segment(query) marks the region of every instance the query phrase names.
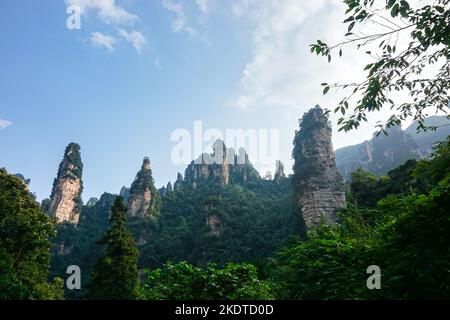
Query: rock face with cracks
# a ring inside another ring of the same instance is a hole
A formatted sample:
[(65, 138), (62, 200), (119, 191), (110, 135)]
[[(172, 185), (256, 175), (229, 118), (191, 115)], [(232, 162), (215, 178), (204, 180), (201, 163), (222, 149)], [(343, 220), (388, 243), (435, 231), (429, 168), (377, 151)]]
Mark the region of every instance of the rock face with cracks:
[(287, 178), (284, 172), (284, 165), (281, 161), (277, 160), (276, 165), (276, 169), (274, 177), (274, 182), (275, 180), (277, 182)]
[(233, 148), (227, 148), (223, 140), (217, 139), (212, 146), (213, 150), (212, 154), (206, 153), (201, 154), (198, 158), (190, 163), (185, 172), (184, 183), (188, 186), (196, 187), (200, 182), (213, 181), (218, 182), (223, 185), (236, 184), (244, 185), (248, 182), (260, 179), (259, 173), (250, 162), (249, 157), (244, 149), (240, 148), (237, 154)]
[(345, 184), (343, 179), (336, 167), (335, 156), (331, 140), (332, 132), (328, 117), (322, 108), (316, 106), (303, 115), (300, 124), (300, 130), (296, 131), (293, 154), (294, 162), (294, 188), (297, 203), (304, 220), (307, 228), (315, 228), (322, 222), (328, 224), (332, 224), (336, 222), (336, 210), (346, 207)]
[(129, 190), (128, 197), (128, 214), (133, 217), (138, 217), (142, 218), (147, 217), (156, 218), (159, 214), (159, 198), (160, 196), (154, 185), (154, 180), (152, 176), (151, 164), (149, 158), (144, 158), (141, 170), (137, 173), (136, 177)]
[(48, 209), (49, 215), (56, 218), (57, 223), (68, 222), (76, 224), (78, 223), (82, 205), (81, 195), (83, 186), (82, 185), (82, 174), (83, 166), (80, 153), (80, 146), (75, 143), (71, 143), (66, 148), (63, 160), (60, 164), (57, 176), (54, 181)]

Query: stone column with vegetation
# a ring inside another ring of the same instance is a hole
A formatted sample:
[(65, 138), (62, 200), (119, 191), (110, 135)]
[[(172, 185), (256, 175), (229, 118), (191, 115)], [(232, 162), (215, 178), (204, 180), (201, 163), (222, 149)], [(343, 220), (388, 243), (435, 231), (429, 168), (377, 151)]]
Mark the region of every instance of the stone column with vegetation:
[(294, 160), (294, 185), (296, 200), (307, 227), (312, 228), (316, 227), (322, 222), (328, 224), (332, 224), (336, 222), (336, 210), (346, 207), (345, 188), (345, 184), (343, 179), (337, 170), (336, 165), (334, 152), (331, 139), (332, 135), (332, 131), (327, 114), (321, 107), (317, 106), (304, 114), (300, 122), (300, 130), (296, 131), (294, 142), (293, 156)]
[(58, 172), (53, 184), (52, 192), (50, 198), (50, 202), (48, 205), (48, 211), (49, 215), (55, 218), (57, 223), (68, 222), (77, 224), (78, 222), (82, 206), (82, 201), (81, 196), (83, 188), (82, 178), (83, 164), (81, 160), (80, 147), (77, 143), (70, 143), (66, 148), (62, 162), (60, 164)]

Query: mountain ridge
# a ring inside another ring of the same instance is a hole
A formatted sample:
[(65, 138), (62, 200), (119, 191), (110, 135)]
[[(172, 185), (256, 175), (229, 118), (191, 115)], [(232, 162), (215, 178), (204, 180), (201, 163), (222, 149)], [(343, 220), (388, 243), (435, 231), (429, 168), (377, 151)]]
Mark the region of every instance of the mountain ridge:
[(348, 182), (351, 174), (359, 168), (362, 168), (378, 176), (382, 176), (395, 167), (411, 159), (418, 160), (428, 158), (431, 154), (433, 146), (435, 142), (444, 140), (450, 133), (450, 120), (445, 116), (433, 116), (425, 119), (425, 125), (438, 127), (435, 131), (417, 132), (418, 122), (414, 122), (403, 131), (399, 126), (389, 128), (387, 136), (382, 134), (378, 136), (374, 135), (372, 139), (353, 145), (340, 148), (336, 150), (336, 162), (339, 171)]

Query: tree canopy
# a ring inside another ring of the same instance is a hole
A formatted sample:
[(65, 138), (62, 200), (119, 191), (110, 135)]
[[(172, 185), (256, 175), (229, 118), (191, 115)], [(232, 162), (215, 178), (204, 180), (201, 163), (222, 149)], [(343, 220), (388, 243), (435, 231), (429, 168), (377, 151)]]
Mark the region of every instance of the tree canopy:
[[(348, 25), (345, 39), (335, 44), (329, 45), (320, 40), (311, 45), (311, 52), (327, 57), (330, 63), (333, 55), (342, 56), (344, 47), (356, 45), (357, 49), (363, 49), (373, 62), (365, 65), (366, 79), (356, 83), (323, 83), (325, 95), (331, 88), (348, 90), (346, 95), (335, 107), (334, 112), (343, 114), (339, 120), (340, 130), (347, 131), (358, 128), (362, 121), (367, 121), (368, 113), (390, 107), (391, 115), (385, 123), (380, 122), (377, 126), (382, 132), (387, 127), (399, 124), (409, 116), (419, 121), (418, 130), (425, 129), (424, 120), (428, 111), (448, 113), (450, 80), (450, 0), (441, 0), (420, 2), (414, 6), (408, 0), (344, 0), (347, 7), (344, 23)], [(402, 95), (396, 97), (395, 92), (406, 92), (409, 96), (409, 100), (405, 101)], [(408, 45), (401, 45), (404, 38), (408, 40)]]
[(50, 238), (55, 236), (55, 227), (49, 217), (41, 212), (38, 204), (30, 194), (23, 181), (7, 173), (5, 169), (0, 169), (0, 299), (58, 299), (63, 297), (63, 284), (61, 279), (57, 279), (52, 283), (47, 282), (50, 260)]
[[(335, 226), (322, 226), (315, 230), (310, 230), (306, 241), (296, 242), (279, 253), (272, 266), (272, 281), (277, 284), (277, 296), (287, 299), (450, 299), (450, 222), (448, 209), (450, 205), (450, 160), (449, 156), (450, 138), (436, 149), (433, 160), (412, 161), (391, 171), (387, 177), (377, 178), (360, 170), (353, 175), (352, 186), (352, 198), (357, 200), (358, 207), (348, 203), (348, 208), (340, 212), (341, 222)], [(366, 267), (377, 264), (381, 269), (381, 290), (368, 290), (365, 282), (367, 278)]]
[(132, 234), (125, 228), (126, 214), (126, 207), (122, 197), (117, 197), (111, 209), (111, 214), (110, 221), (112, 226), (97, 243), (106, 247), (106, 252), (97, 262), (92, 273), (88, 288), (90, 297), (96, 299), (108, 299), (131, 300), (137, 298), (139, 285), (138, 280), (137, 258), (139, 253), (134, 241)]

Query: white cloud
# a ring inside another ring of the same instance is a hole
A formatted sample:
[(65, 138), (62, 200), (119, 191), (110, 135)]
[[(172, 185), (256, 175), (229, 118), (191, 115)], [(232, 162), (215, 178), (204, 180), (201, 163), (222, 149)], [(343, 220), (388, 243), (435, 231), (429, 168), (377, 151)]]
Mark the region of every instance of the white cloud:
[(91, 32), (90, 40), (93, 45), (99, 47), (103, 47), (107, 49), (110, 52), (114, 51), (114, 46), (116, 42), (115, 38), (111, 36), (105, 35), (99, 32), (93, 32), (92, 34)]
[(154, 63), (156, 68), (160, 71), (162, 70), (162, 67), (160, 63), (159, 59), (155, 59)]
[[(177, 3), (171, 0), (163, 0), (163, 6), (170, 12), (175, 16), (172, 22), (172, 31), (176, 33), (183, 31), (187, 33), (191, 36), (195, 38), (200, 38), (208, 43), (206, 36), (201, 34), (197, 29), (188, 23), (188, 18), (186, 14), (185, 9), (182, 2)], [(200, 1), (202, 6), (205, 6), (207, 2), (203, 0), (204, 1)], [(202, 10), (207, 7), (202, 7), (198, 6)]]
[(139, 32), (134, 30), (130, 32), (128, 32), (122, 29), (119, 29), (119, 35), (125, 39), (126, 41), (130, 42), (139, 54), (141, 54), (144, 46), (146, 42), (146, 38)]
[(242, 89), (242, 93), (235, 103), (243, 109), (254, 106), (306, 107), (315, 105), (322, 97), (320, 84), (324, 82), (333, 82), (329, 79), (345, 75), (349, 76), (355, 68), (349, 67), (358, 62), (353, 58), (340, 61), (339, 66), (335, 64), (327, 65), (325, 59), (314, 56), (310, 53), (309, 45), (317, 39), (336, 39), (343, 34), (341, 6), (334, 1), (321, 0), (309, 1), (286, 0), (282, 2), (276, 1), (266, 1), (242, 0), (234, 5), (233, 11), (237, 17), (248, 17), (254, 21), (255, 27), (253, 34), (253, 52), (251, 58), (244, 68), (240, 82)]
[(209, 0), (195, 0), (195, 2), (198, 7), (204, 14), (208, 14), (209, 10)]
[(177, 3), (174, 2), (170, 0), (163, 0), (163, 5), (168, 11), (172, 12), (175, 16), (174, 20), (172, 22), (172, 29), (174, 32), (178, 32), (184, 29), (186, 25), (186, 14), (185, 14), (183, 6), (181, 2)]
[(120, 6), (115, 3), (115, 0), (66, 0), (66, 5), (75, 5), (79, 7), (81, 11), (81, 13), (85, 15), (89, 10), (96, 11), (99, 17), (108, 23), (114, 23), (118, 24), (131, 23), (138, 19), (138, 16), (132, 14)]
[(10, 121), (2, 119), (0, 119), (0, 129), (4, 129), (12, 125), (13, 123)]
[[(341, 83), (356, 82), (364, 78), (363, 68), (370, 60), (369, 56), (364, 54), (365, 50), (357, 51), (350, 47), (345, 49), (342, 59), (337, 57), (328, 65), (326, 57), (319, 57), (310, 53), (310, 45), (320, 39), (329, 44), (334, 44), (343, 38), (347, 26), (341, 22), (345, 19), (345, 5), (339, 0), (319, 0), (309, 1), (287, 0), (282, 1), (272, 0), (263, 1), (257, 0), (239, 0), (233, 4), (232, 9), (236, 19), (249, 20), (253, 23), (251, 56), (243, 69), (240, 81), (240, 94), (234, 99), (233, 104), (243, 109), (252, 109), (260, 107), (268, 107), (281, 108), (288, 118), (293, 114), (297, 118), (314, 105), (319, 104), (323, 107), (332, 108), (341, 100), (345, 92), (331, 92), (323, 97), (321, 83)], [(389, 114), (385, 112), (370, 114), (369, 123), (363, 124), (358, 132), (347, 134), (336, 130), (333, 139), (337, 148), (369, 138), (375, 130), (374, 125), (377, 120), (385, 120)], [(340, 115), (332, 114), (331, 118), (334, 128)]]
[[(256, 106), (274, 106), (304, 108), (312, 106), (317, 103), (334, 104), (339, 101), (332, 93), (323, 97), (321, 83), (325, 82), (332, 83), (336, 82), (341, 83), (355, 82), (362, 79), (365, 75), (362, 71), (364, 67), (372, 59), (364, 53), (366, 50), (357, 51), (355, 47), (346, 47), (342, 58), (335, 57), (332, 63), (328, 64), (326, 58), (317, 56), (310, 53), (310, 45), (320, 39), (330, 44), (335, 44), (343, 39), (343, 35), (347, 32), (347, 25), (343, 24), (346, 6), (339, 0), (319, 0), (309, 1), (287, 0), (283, 1), (271, 0), (264, 1), (256, 0), (240, 0), (232, 4), (233, 13), (237, 19), (250, 19), (254, 24), (254, 29), (252, 33), (252, 55), (243, 70), (240, 82), (242, 91), (240, 96), (235, 100), (235, 104), (244, 109)], [(363, 31), (368, 34), (379, 32), (383, 26), (372, 24), (365, 26)], [(399, 38), (397, 44), (398, 48), (405, 47), (408, 43), (407, 39)]]
[[(119, 25), (128, 24), (132, 24), (140, 18), (136, 15), (129, 12), (120, 5), (116, 4), (116, 0), (65, 0), (67, 5), (74, 5), (79, 7), (81, 14), (86, 15), (91, 11), (97, 14), (97, 16), (110, 26), (111, 29), (116, 28), (118, 29), (119, 36), (123, 38), (131, 44), (132, 44), (140, 55), (146, 42), (145, 36), (140, 32), (135, 30), (128, 32), (123, 29), (116, 27)], [(92, 32), (89, 39), (92, 44), (99, 47), (104, 47), (110, 52), (114, 51), (114, 47), (117, 41), (115, 37), (106, 35), (99, 32)]]

